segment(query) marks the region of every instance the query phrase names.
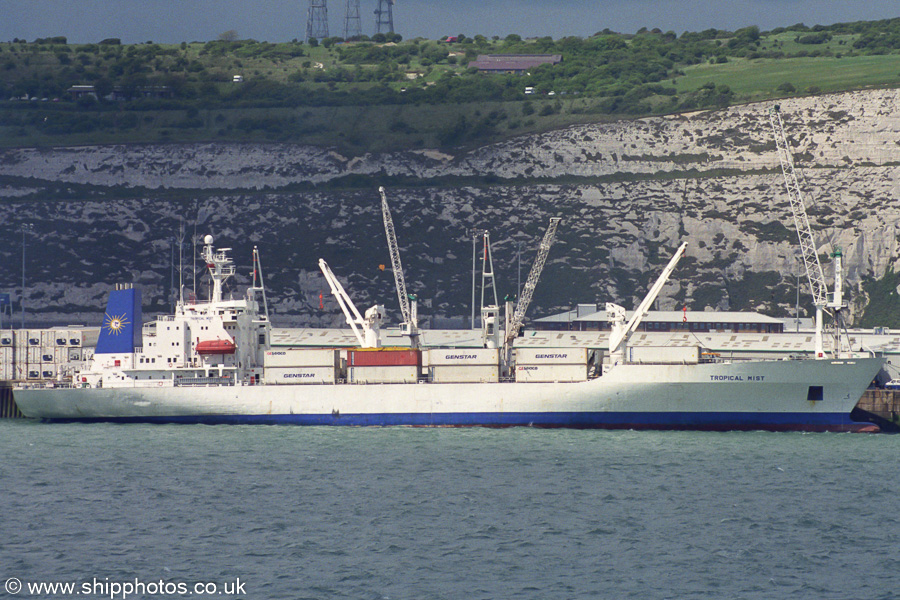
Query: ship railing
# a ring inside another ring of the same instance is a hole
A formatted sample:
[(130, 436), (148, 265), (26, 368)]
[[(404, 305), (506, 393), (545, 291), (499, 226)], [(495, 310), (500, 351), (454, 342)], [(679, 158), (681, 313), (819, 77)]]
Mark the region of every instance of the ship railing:
[(14, 389), (71, 389), (77, 387), (68, 381), (44, 381), (42, 382), (13, 382)]
[(199, 386), (203, 387), (218, 386), (232, 386), (236, 384), (232, 377), (182, 377), (174, 380), (174, 385), (180, 387)]

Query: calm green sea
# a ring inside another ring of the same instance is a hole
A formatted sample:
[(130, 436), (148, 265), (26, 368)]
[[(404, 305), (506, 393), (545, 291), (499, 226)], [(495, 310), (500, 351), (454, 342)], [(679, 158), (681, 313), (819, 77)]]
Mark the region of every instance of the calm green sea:
[[(213, 594), (223, 598), (411, 599), (732, 598), (891, 599), (900, 597), (900, 436), (851, 434), (632, 432), (506, 429), (317, 428), (249, 426), (56, 425), (0, 421), (0, 584), (9, 598), (176, 598)], [(77, 593), (39, 591), (35, 586), (46, 583), (73, 584)]]

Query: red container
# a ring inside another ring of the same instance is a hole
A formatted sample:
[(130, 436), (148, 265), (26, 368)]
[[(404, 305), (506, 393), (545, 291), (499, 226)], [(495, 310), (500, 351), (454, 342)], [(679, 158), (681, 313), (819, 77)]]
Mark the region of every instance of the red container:
[(414, 349), (366, 349), (364, 350), (350, 350), (348, 353), (348, 366), (421, 366), (421, 351)]

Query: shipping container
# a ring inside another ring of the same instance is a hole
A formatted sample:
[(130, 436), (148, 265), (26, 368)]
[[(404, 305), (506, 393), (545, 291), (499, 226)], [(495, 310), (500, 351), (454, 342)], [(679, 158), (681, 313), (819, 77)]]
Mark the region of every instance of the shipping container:
[(14, 343), (14, 336), (12, 331), (2, 331), (0, 334), (0, 347), (12, 347)]
[(542, 348), (520, 347), (515, 349), (516, 358), (515, 359), (516, 364), (528, 365), (541, 364), (576, 364), (580, 365), (587, 364), (588, 358), (588, 349), (584, 348)]
[(519, 365), (517, 364), (515, 368), (515, 378), (517, 382), (566, 382), (583, 381), (587, 379), (587, 366), (582, 364), (554, 364), (532, 365)]
[(80, 348), (68, 348), (66, 352), (67, 352), (67, 358), (66, 362), (70, 363), (73, 362), (81, 362), (83, 355), (83, 350)]
[(438, 365), (429, 368), (429, 377), (432, 382), (439, 383), (462, 383), (495, 382), (499, 381), (499, 365)]
[(499, 349), (487, 349), (481, 348), (461, 349), (433, 348), (423, 351), (423, 362), (425, 366), (460, 365), (472, 365), (497, 366), (499, 363)]
[(390, 366), (357, 366), (348, 368), (348, 381), (352, 383), (415, 383), (418, 381), (419, 367), (416, 365), (392, 365)]
[(301, 366), (297, 367), (265, 367), (263, 380), (265, 384), (273, 385), (304, 384), (334, 384), (337, 379), (337, 369), (333, 366)]
[(53, 330), (41, 330), (41, 346), (47, 348), (51, 348), (56, 346), (56, 332)]
[[(87, 328), (89, 329), (84, 329), (79, 332), (80, 336), (76, 341), (80, 342), (80, 345), (87, 347), (96, 347), (100, 332), (99, 328)], [(72, 341), (74, 338), (70, 338), (70, 345), (78, 345)]]
[(15, 373), (14, 349), (11, 347), (0, 347), (0, 380), (11, 380), (16, 378)]
[(67, 364), (69, 361), (69, 349), (66, 347), (56, 347), (53, 352), (54, 361), (56, 364), (63, 365)]
[(340, 364), (340, 350), (328, 348), (287, 348), (283, 349), (266, 350), (263, 363), (266, 368), (273, 367), (330, 367), (337, 368)]
[(348, 351), (348, 359), (347, 363), (348, 367), (363, 366), (421, 366), (421, 352), (416, 349), (408, 349), (386, 348), (384, 349), (354, 349)]
[(28, 347), (26, 351), (25, 362), (33, 364), (39, 364), (41, 361), (41, 348), (37, 347)]
[(628, 362), (642, 364), (697, 364), (700, 359), (700, 346), (685, 346), (681, 347), (675, 346), (641, 347), (636, 346), (628, 347)]

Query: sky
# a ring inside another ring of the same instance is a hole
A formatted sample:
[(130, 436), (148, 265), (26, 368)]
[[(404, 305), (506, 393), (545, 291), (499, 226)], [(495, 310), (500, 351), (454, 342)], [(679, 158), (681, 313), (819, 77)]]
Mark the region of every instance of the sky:
[[(811, 25), (900, 17), (900, 2), (893, 0), (431, 0), (397, 0), (393, 9), (394, 29), (406, 39), (421, 37), (432, 39), (454, 34), (500, 36), (515, 33), (524, 37), (545, 36), (588, 36), (606, 28), (622, 33), (633, 33), (642, 27), (680, 33), (711, 28), (733, 30), (753, 24), (764, 30), (800, 23)], [(65, 35), (70, 43), (92, 43), (107, 38), (120, 38), (123, 43), (201, 41), (215, 40), (222, 32), (235, 30), (241, 39), (275, 42), (304, 38), (310, 0), (0, 0), (0, 41)], [(327, 0), (330, 35), (342, 35), (347, 0)], [(378, 0), (359, 0), (362, 31), (370, 35), (376, 32), (374, 12)]]

